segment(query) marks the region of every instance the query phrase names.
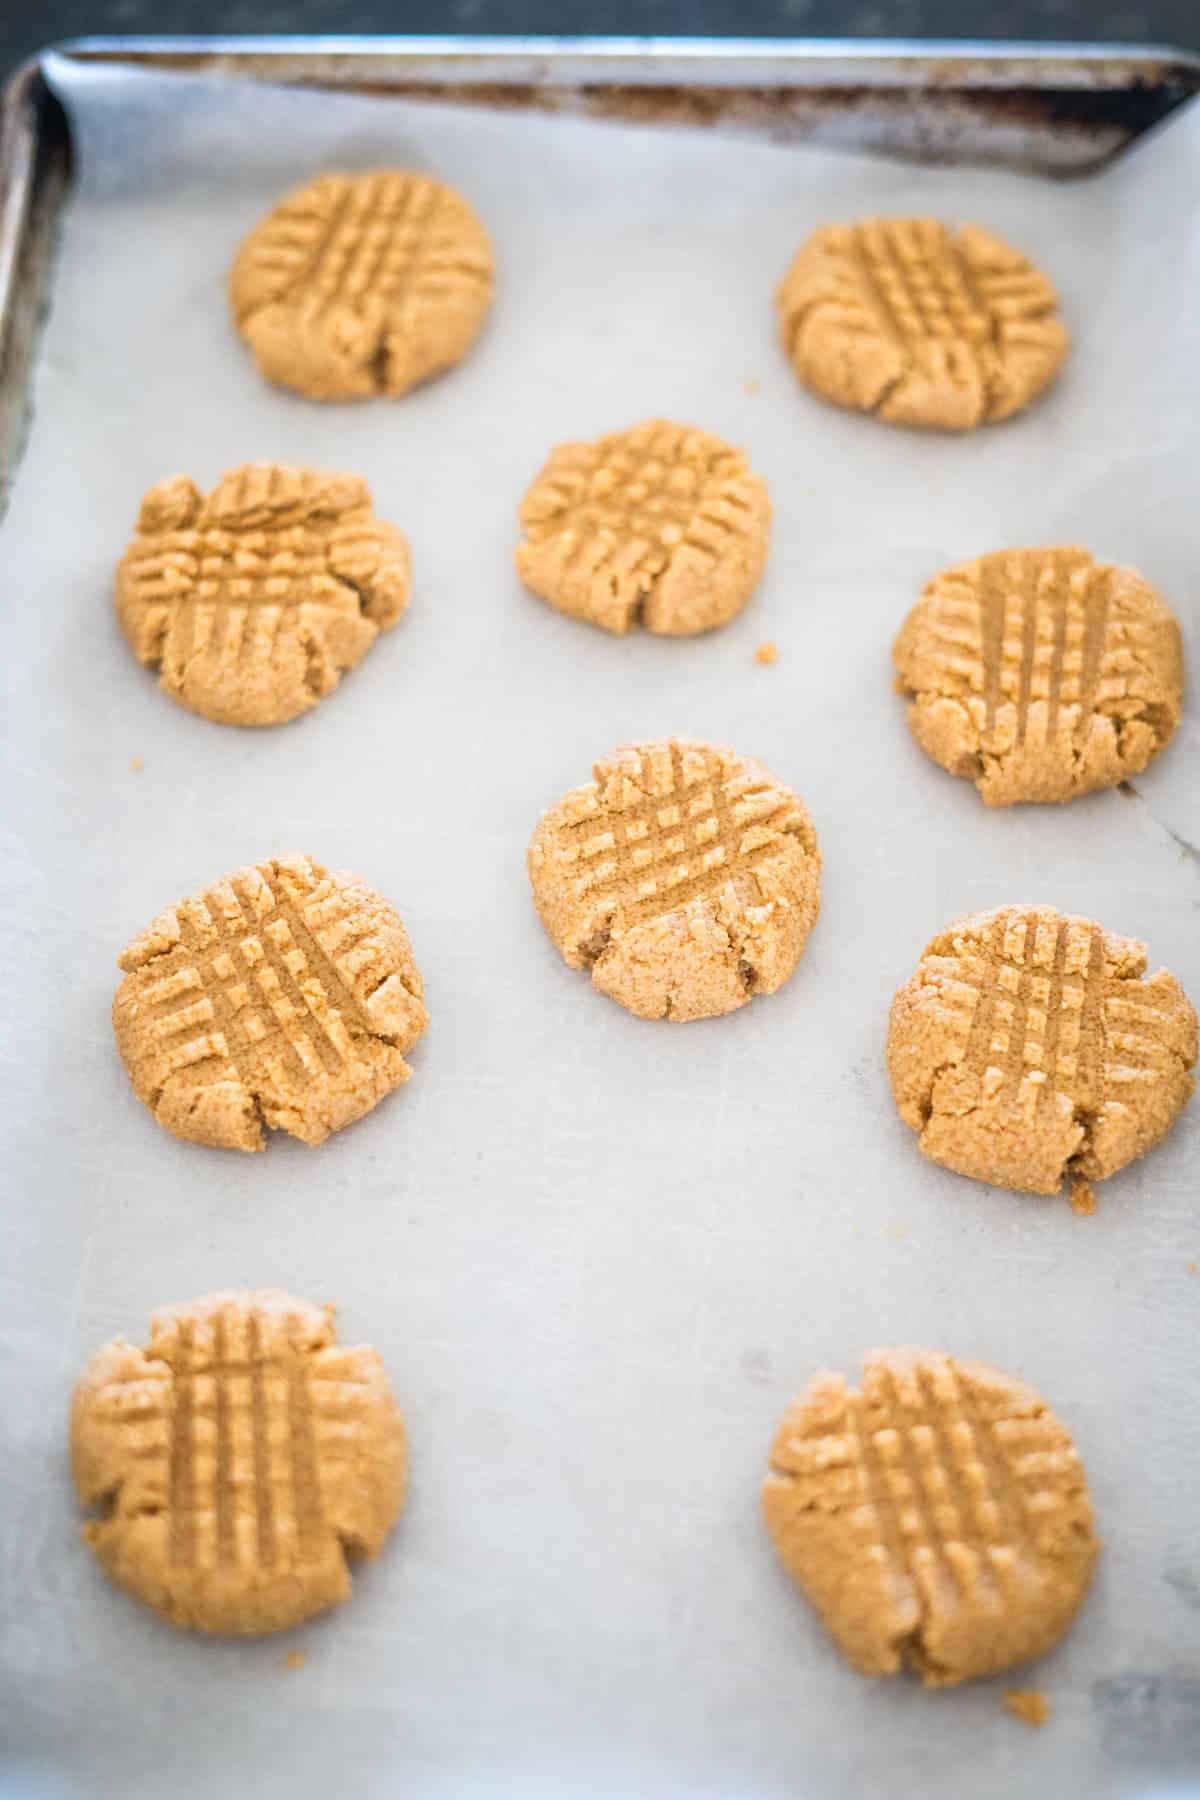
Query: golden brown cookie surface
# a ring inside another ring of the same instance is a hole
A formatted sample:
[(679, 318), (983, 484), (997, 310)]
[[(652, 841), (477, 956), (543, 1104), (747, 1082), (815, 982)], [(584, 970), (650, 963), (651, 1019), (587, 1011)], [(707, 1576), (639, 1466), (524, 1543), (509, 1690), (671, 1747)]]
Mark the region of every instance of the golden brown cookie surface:
[(408, 542), (396, 527), (374, 517), (368, 486), (360, 477), (259, 462), (228, 472), (207, 497), (188, 476), (173, 477), (148, 490), (140, 509), (135, 536), (117, 569), (116, 606), (120, 623), (140, 662), (160, 669), (160, 685), (173, 699), (212, 720), (241, 725), (268, 725), (291, 720), (336, 688), (341, 673), (356, 666), (382, 631), (395, 623), (407, 606), (410, 582)]
[(829, 400), (897, 424), (963, 430), (1005, 418), (1027, 406), (1056, 376), (1068, 349), (1068, 330), (1057, 316), (1054, 286), (1020, 252), (975, 224), (954, 231), (932, 218), (883, 217), (822, 227), (801, 247), (778, 290), (777, 303), (784, 345), (801, 382)]
[(1087, 1589), (1099, 1548), (1084, 1471), (1070, 1434), (1035, 1391), (1005, 1373), (932, 1350), (896, 1349), (867, 1354), (861, 1390), (836, 1373), (819, 1373), (787, 1412), (776, 1438), (762, 1495), (766, 1522), (779, 1555), (853, 1666), (864, 1674), (889, 1675), (910, 1667), (928, 1686), (944, 1686), (996, 1672), (1048, 1651), (1070, 1624)]
[(570, 966), (589, 969), (595, 986), (641, 1017), (695, 1019), (732, 1011), (758, 993), (775, 992), (794, 970), (819, 909), (820, 855), (813, 825), (801, 801), (759, 764), (728, 749), (687, 739), (662, 739), (621, 748), (596, 763), (593, 782), (572, 790), (542, 816), (531, 839), (527, 861), (536, 906), (550, 936)]
[(559, 610), (622, 634), (639, 622), (654, 634), (689, 635), (723, 625), (745, 605), (763, 573), (771, 507), (765, 483), (749, 467), (743, 453), (709, 433), (663, 420), (648, 420), (627, 431), (558, 446), (520, 504), (520, 521), (525, 534), (516, 551), (516, 566), (527, 587)]
[(377, 1351), (338, 1345), (331, 1310), (273, 1291), (218, 1293), (153, 1314), (150, 1342), (143, 1350), (119, 1338), (98, 1351), (75, 1390), (71, 1424), (72, 1461), (80, 1500), (102, 1512), (83, 1532), (109, 1577), (176, 1625), (216, 1633), (257, 1634), (285, 1629), (347, 1598), (352, 1586), (346, 1558), (376, 1555), (401, 1513), (407, 1484), (404, 1424)]
[(1019, 1191), (1055, 1194), (1066, 1176), (1095, 1180), (1113, 1174), (1164, 1137), (1193, 1091), (1197, 1043), (1196, 1013), (1175, 977), (1164, 969), (1145, 980), (1146, 948), (1087, 919), (1059, 914), (1052, 908), (1011, 906), (957, 920), (927, 946), (914, 975), (898, 990), (892, 1004), (886, 1053), (892, 1089), (901, 1116), (918, 1134), (922, 1152), (951, 1170)]
[(300, 855), (241, 868), (160, 914), (123, 952), (118, 963), (126, 973), (113, 1002), (116, 1041), (139, 1097), (171, 1133), (197, 1142), (252, 1151), (264, 1148), (264, 1125), (289, 1132), (312, 1146), (363, 1115), (412, 1074), (404, 1056), (427, 1026), (420, 975), (402, 921), (388, 902), (354, 875), (330, 872)]
[(1062, 801), (1121, 781), (1145, 768), (1175, 733), (1182, 707), (1183, 659), (1179, 623), (1151, 585), (1130, 568), (1097, 563), (1085, 549), (1067, 546), (997, 552), (944, 571), (930, 582), (897, 636), (893, 654), (900, 689), (909, 697), (908, 722), (916, 740), (943, 768), (972, 779), (987, 804)]
[(472, 347), (491, 305), (494, 263), (489, 237), (473, 209), (456, 191), (424, 173), (385, 169), (355, 174), (326, 173), (288, 194), (248, 235), (237, 254), (229, 283), (234, 319), (266, 378), (316, 399), (333, 400), (400, 394), (457, 364)]

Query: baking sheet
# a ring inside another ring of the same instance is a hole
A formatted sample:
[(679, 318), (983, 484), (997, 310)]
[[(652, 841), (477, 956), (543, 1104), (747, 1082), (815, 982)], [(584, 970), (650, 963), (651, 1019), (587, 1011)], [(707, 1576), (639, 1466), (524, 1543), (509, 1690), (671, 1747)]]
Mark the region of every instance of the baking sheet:
[[(1126, 794), (996, 814), (914, 748), (889, 685), (891, 636), (924, 579), (945, 563), (1001, 544), (1076, 539), (1142, 568), (1176, 604), (1197, 686), (1195, 314), (1200, 115), (1195, 109), (1100, 178), (1070, 185), (680, 135), (72, 68), (54, 65), (82, 150), (35, 387), (33, 430), (3, 529), (6, 1197), (0, 1246), (7, 1451), (0, 1466), (0, 1791), (28, 1796), (400, 1795), (889, 1796), (1184, 1792), (1200, 1768), (1200, 1425), (1194, 1395), (1200, 1106), (1152, 1157), (1101, 1187), (1099, 1216), (982, 1187), (923, 1163), (889, 1101), (882, 1056), (887, 1001), (932, 933), (959, 912), (1012, 900), (1049, 901), (1138, 936), (1200, 997), (1200, 740), (1194, 706), (1170, 752)], [(141, 1334), (156, 1303), (257, 1282), (340, 1303), (343, 1334), (382, 1349), (411, 1424), (414, 1483), (403, 1525), (348, 1607), (281, 1639), (225, 1644), (178, 1635), (108, 1587), (79, 1543), (65, 1452), (65, 1408), (77, 1368), (109, 1333)], [(863, 1346), (909, 1340), (996, 1362), (1032, 1380), (1072, 1426), (1087, 1462), (1107, 1551), (1078, 1629), (1030, 1677), (1052, 1697), (1053, 1723), (1033, 1735), (1001, 1710), (1002, 1680), (939, 1696), (853, 1675), (776, 1565), (758, 1521), (757, 1487), (780, 1410), (817, 1365), (854, 1369)], [(293, 846), (359, 871), (396, 901), (410, 928), (433, 1015), (408, 1087), (316, 1153), (280, 1137), (256, 1160), (180, 1144), (156, 1129), (127, 1086), (107, 1021), (118, 948), (164, 904), (233, 866)], [(760, 757), (809, 802), (826, 856), (822, 916), (794, 980), (730, 1018), (678, 1028), (631, 1018), (558, 961), (527, 899), (523, 851), (536, 814), (620, 740), (680, 730), (730, 742)], [(173, 706), (127, 652), (111, 616), (111, 574), (146, 486), (177, 469), (203, 481), (253, 456), (359, 469), (414, 543), (411, 614), (312, 716), (264, 734), (213, 726)], [(1028, 418), (963, 439), (908, 435), (824, 407), (798, 390), (775, 343), (769, 294), (797, 241), (821, 220), (875, 209), (981, 218), (1028, 249), (1058, 280), (1077, 349), (1062, 384)], [(399, 403), (323, 409), (261, 385), (227, 320), (222, 283), (238, 239), (281, 189), (321, 167), (416, 162), (463, 187), (496, 237), (502, 275), (493, 323), (465, 368)], [(695, 421), (747, 446), (777, 504), (771, 562), (761, 593), (730, 628), (696, 641), (616, 640), (551, 613), (510, 573), (516, 501), (550, 444), (659, 413)]]

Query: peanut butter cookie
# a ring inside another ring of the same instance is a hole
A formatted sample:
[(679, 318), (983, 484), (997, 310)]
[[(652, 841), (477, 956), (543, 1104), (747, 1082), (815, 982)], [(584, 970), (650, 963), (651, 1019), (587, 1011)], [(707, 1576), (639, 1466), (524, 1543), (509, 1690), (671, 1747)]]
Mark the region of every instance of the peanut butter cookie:
[(358, 174), (325, 173), (286, 196), (245, 238), (232, 268), (229, 294), (235, 321), (265, 378), (317, 400), (344, 400), (380, 395), (394, 397), (456, 365), (472, 347), (491, 305), (494, 263), (489, 237), (474, 211), (456, 191), (427, 175), (405, 170), (377, 170)]
[(643, 1018), (696, 1019), (732, 1011), (756, 994), (775, 992), (793, 972), (819, 910), (820, 857), (813, 825), (801, 801), (759, 764), (730, 750), (686, 739), (665, 739), (620, 748), (594, 765), (594, 782), (570, 791), (542, 817), (532, 837), (527, 861), (535, 902), (549, 935), (571, 967), (590, 969), (594, 985)]
[(113, 1017), (117, 1043), (138, 1096), (173, 1135), (196, 1142), (253, 1151), (264, 1149), (264, 1126), (281, 1129), (313, 1146), (363, 1115), (412, 1074), (404, 1056), (427, 1026), (420, 977), (403, 924), (391, 905), (353, 874), (328, 872), (304, 856), (289, 856), (242, 868), (160, 914), (122, 953), (118, 965), (127, 972), (115, 995)]
[(1039, 1395), (1019, 1380), (976, 1362), (960, 1362), (941, 1352), (905, 1348), (867, 1353), (861, 1391), (850, 1387), (842, 1374), (820, 1372), (788, 1410), (774, 1443), (762, 1497), (767, 1527), (784, 1566), (818, 1611), (847, 1660), (863, 1674), (891, 1675), (910, 1668), (931, 1688), (989, 1675), (1047, 1652), (1069, 1627), (1086, 1592), (1099, 1550), (1084, 1470), (1071, 1436)]
[(802, 383), (843, 407), (872, 412), (889, 423), (961, 430), (1004, 419), (1026, 407), (1056, 376), (1068, 350), (1069, 335), (1056, 313), (1057, 297), (1052, 284), (1017, 250), (975, 224), (954, 231), (933, 218), (880, 218), (822, 227), (801, 247), (778, 290), (777, 303), (784, 345)]
[(933, 939), (892, 1004), (887, 1046), (888, 1067), (896, 1105), (928, 1157), (959, 1173), (1015, 1190), (1052, 1195), (1070, 1177), (1086, 1182), (1110, 1176), (1163, 1139), (1193, 1091), (1192, 1069), (1197, 1057), (1197, 1015), (1174, 975), (1162, 969), (1146, 980), (1146, 947), (1083, 918), (1063, 915), (1046, 906), (1010, 906), (962, 918)]
[(118, 1338), (99, 1350), (74, 1391), (70, 1445), (80, 1501), (101, 1511), (83, 1533), (110, 1578), (177, 1626), (215, 1633), (257, 1635), (285, 1629), (345, 1600), (352, 1591), (348, 1560), (376, 1555), (401, 1514), (407, 1485), (404, 1424), (376, 1350), (338, 1345), (330, 1307), (320, 1308), (277, 1291), (219, 1293), (154, 1313), (145, 1350)]
[(1182, 708), (1183, 658), (1179, 623), (1154, 589), (1133, 569), (1097, 563), (1085, 549), (1069, 546), (1001, 551), (949, 569), (932, 579), (906, 620), (893, 647), (898, 686), (910, 699), (907, 722), (919, 745), (946, 770), (973, 779), (986, 804), (1064, 801), (1137, 774), (1171, 741)]
[(771, 507), (765, 482), (751, 471), (743, 454), (712, 434), (662, 420), (651, 420), (591, 442), (567, 443), (556, 447), (519, 507), (524, 536), (516, 551), (516, 567), (529, 589), (561, 611), (622, 634), (639, 622), (656, 635), (690, 635), (723, 625), (744, 607), (760, 578), (766, 557)]
[(116, 572), (116, 608), (121, 625), (140, 662), (160, 669), (160, 685), (174, 700), (215, 721), (247, 726), (283, 723), (315, 705), (402, 614), (409, 600), (409, 550), (402, 532), (374, 516), (368, 486), (360, 477), (258, 462), (228, 472), (207, 497), (186, 475), (165, 480), (149, 490), (142, 502), (134, 538)]

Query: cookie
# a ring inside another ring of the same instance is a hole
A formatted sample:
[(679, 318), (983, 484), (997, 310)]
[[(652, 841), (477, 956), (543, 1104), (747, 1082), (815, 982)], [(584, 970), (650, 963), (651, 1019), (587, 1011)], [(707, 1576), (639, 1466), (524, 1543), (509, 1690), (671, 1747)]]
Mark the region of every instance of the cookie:
[(1197, 1043), (1197, 1016), (1176, 978), (1164, 969), (1145, 980), (1146, 947), (1083, 918), (1063, 915), (1046, 906), (1009, 906), (960, 919), (934, 938), (892, 1003), (887, 1046), (888, 1070), (897, 1107), (927, 1156), (951, 1170), (1004, 1187), (1041, 1194), (1057, 1193), (1065, 1178), (1107, 1178), (1163, 1139), (1193, 1091)]
[(388, 169), (352, 174), (326, 173), (290, 193), (252, 230), (240, 247), (231, 272), (230, 299), (235, 323), (266, 379), (317, 400), (344, 400), (380, 395), (395, 397), (454, 366), (467, 355), (479, 333), (492, 302), (494, 262), (490, 240), (476, 213), (456, 191), (426, 174)]
[(750, 468), (743, 454), (712, 434), (663, 420), (648, 420), (624, 432), (556, 447), (522, 502), (519, 515), (524, 535), (514, 558), (522, 579), (535, 594), (563, 612), (621, 634), (640, 623), (657, 635), (690, 635), (723, 625), (743, 608), (759, 581), (766, 558), (771, 506), (766, 485)]
[(1041, 1397), (1023, 1382), (979, 1363), (958, 1361), (939, 1351), (906, 1348), (875, 1351), (865, 1357), (862, 1389), (851, 1388), (842, 1374), (819, 1372), (787, 1412), (774, 1443), (762, 1497), (767, 1527), (784, 1566), (812, 1603), (848, 1661), (863, 1674), (892, 1675), (909, 1668), (931, 1688), (989, 1675), (1045, 1653), (1066, 1632), (1086, 1592), (1099, 1549), (1084, 1471), (1071, 1436)]
[(218, 722), (258, 726), (285, 722), (314, 706), (366, 655), (381, 631), (393, 625), (407, 607), (410, 583), (408, 542), (397, 528), (374, 517), (369, 489), (360, 477), (258, 462), (228, 472), (207, 497), (186, 475), (167, 479), (149, 490), (142, 502), (133, 540), (117, 569), (115, 606), (125, 635), (142, 664), (158, 668), (163, 691), (191, 710)]
[(697, 1019), (732, 1011), (756, 994), (775, 992), (793, 972), (818, 913), (821, 862), (815, 831), (802, 802), (759, 764), (722, 747), (685, 739), (664, 739), (619, 748), (595, 764), (593, 782), (572, 790), (542, 816), (530, 841), (528, 865), (535, 903), (547, 931), (570, 967), (589, 969), (595, 987), (646, 1018)]
[(1153, 587), (1132, 568), (1097, 563), (1083, 548), (1070, 546), (999, 551), (943, 571), (928, 584), (897, 637), (893, 652), (899, 690), (909, 697), (908, 722), (916, 741), (949, 772), (972, 779), (987, 805), (1063, 801), (1121, 781), (1145, 768), (1173, 737), (1182, 708), (1183, 660), (1180, 625)]
[(259, 1634), (286, 1629), (345, 1600), (352, 1590), (348, 1561), (377, 1554), (400, 1516), (406, 1494), (405, 1427), (377, 1351), (339, 1345), (330, 1307), (320, 1308), (277, 1291), (220, 1293), (157, 1311), (144, 1350), (118, 1337), (97, 1352), (75, 1390), (71, 1420), (72, 1461), (79, 1498), (100, 1513), (83, 1532), (109, 1578), (177, 1626), (214, 1633)]
[(1070, 335), (1058, 315), (1054, 286), (1022, 254), (982, 227), (968, 224), (954, 231), (935, 219), (886, 217), (819, 228), (799, 250), (778, 291), (776, 301), (785, 349), (801, 381), (824, 398), (895, 424), (962, 430), (1001, 420), (1023, 409), (1054, 379), (1067, 353)]
[(428, 1024), (420, 976), (404, 926), (391, 905), (352, 873), (330, 873), (304, 856), (292, 855), (241, 868), (158, 915), (122, 952), (118, 965), (127, 972), (114, 997), (113, 1018), (117, 1044), (138, 1095), (165, 1128), (185, 1140), (252, 1151), (264, 1149), (264, 1126), (281, 1129), (313, 1146), (363, 1115), (412, 1074), (404, 1057)]

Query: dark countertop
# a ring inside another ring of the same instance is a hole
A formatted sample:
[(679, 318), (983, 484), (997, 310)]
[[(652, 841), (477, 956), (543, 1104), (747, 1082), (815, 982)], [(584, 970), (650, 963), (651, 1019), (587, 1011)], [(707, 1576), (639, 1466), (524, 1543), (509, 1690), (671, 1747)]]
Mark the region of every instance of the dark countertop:
[(368, 33), (697, 35), (993, 38), (1152, 42), (1200, 51), (1200, 0), (921, 0), (692, 0), (685, 8), (676, 0), (406, 0), (363, 0), (349, 6), (336, 0), (51, 0), (42, 8), (0, 0), (0, 80), (18, 62), (47, 43), (79, 35), (297, 32)]

